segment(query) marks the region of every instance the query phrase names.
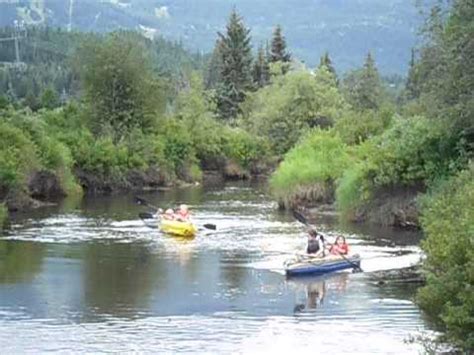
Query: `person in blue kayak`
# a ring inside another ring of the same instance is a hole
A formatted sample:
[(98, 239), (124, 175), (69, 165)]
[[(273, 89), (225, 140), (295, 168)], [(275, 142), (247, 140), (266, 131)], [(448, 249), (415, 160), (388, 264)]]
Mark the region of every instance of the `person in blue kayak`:
[(306, 250), (307, 254), (310, 254), (315, 257), (323, 257), (325, 256), (325, 252), (326, 246), (324, 236), (320, 234), (314, 229), (310, 229), (308, 233), (309, 233), (307, 249)]

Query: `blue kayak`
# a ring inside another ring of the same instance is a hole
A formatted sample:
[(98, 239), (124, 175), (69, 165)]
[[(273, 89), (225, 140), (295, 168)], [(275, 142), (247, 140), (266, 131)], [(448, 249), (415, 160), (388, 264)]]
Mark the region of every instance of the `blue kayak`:
[(340, 256), (329, 256), (322, 258), (316, 258), (304, 255), (305, 256), (299, 256), (293, 259), (286, 261), (284, 265), (287, 276), (310, 275), (321, 275), (348, 269), (356, 269), (360, 268), (360, 257), (356, 253), (355, 255), (342, 257)]

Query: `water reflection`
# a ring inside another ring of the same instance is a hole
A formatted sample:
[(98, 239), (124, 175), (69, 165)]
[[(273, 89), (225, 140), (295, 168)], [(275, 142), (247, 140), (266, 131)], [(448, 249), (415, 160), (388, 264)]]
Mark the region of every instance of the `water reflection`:
[(149, 298), (155, 286), (166, 283), (166, 266), (159, 259), (152, 255), (146, 245), (122, 244), (105, 245), (101, 244), (92, 244), (87, 247), (85, 252), (83, 277), (84, 283), (84, 298), (86, 306), (94, 315), (101, 314), (107, 314), (122, 317), (134, 317), (136, 313), (147, 308)]
[(324, 302), (329, 292), (330, 293), (343, 293), (346, 291), (349, 275), (346, 273), (341, 273), (327, 276), (307, 277), (290, 279), (288, 282), (291, 286), (295, 288), (295, 301), (294, 312), (295, 314), (307, 311), (314, 311), (324, 306)]
[(41, 270), (44, 254), (44, 245), (36, 243), (15, 241), (11, 242), (0, 240), (0, 283), (5, 284), (10, 284), (31, 281), (37, 273)]
[(243, 288), (245, 284), (246, 279), (249, 275), (247, 268), (243, 267), (244, 266), (249, 257), (248, 252), (238, 251), (225, 253), (220, 255), (221, 272), (220, 272), (222, 283), (226, 288), (229, 292), (234, 292)]

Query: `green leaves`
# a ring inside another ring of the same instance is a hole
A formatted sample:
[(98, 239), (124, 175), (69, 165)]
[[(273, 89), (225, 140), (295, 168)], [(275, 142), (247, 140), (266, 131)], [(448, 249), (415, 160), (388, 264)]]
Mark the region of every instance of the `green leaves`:
[(287, 153), (284, 160), (272, 176), (270, 181), (270, 185), (275, 196), (282, 200), (289, 200), (297, 198), (298, 194), (303, 193), (305, 189), (310, 190), (313, 185), (319, 184), (324, 185), (328, 183), (332, 184), (340, 177), (349, 164), (349, 156), (347, 147), (336, 132), (330, 131), (325, 131), (317, 129), (310, 133), (296, 146)]
[(102, 39), (94, 38), (86, 42), (79, 48), (76, 66), (80, 75), (87, 101), (91, 109), (90, 127), (98, 134), (105, 133), (113, 133), (116, 141), (120, 140), (130, 129), (137, 127), (144, 130), (151, 129), (154, 125), (155, 115), (163, 111), (164, 107), (162, 87), (153, 73), (150, 58), (150, 53), (143, 44), (144, 40), (141, 36), (131, 33), (113, 33)]
[(420, 305), (432, 315), (442, 320), (446, 328), (449, 339), (466, 351), (473, 348), (474, 342), (474, 317), (474, 294), (473, 289), (474, 277), (474, 215), (474, 166), (471, 162), (468, 168), (445, 182), (422, 200), (423, 211), (422, 222), (426, 237), (421, 246), (427, 255), (425, 266), (428, 277), (428, 284), (418, 292), (418, 300)]
[(344, 101), (337, 88), (335, 79), (327, 69), (323, 68), (316, 72), (315, 76), (305, 71), (295, 71), (279, 77), (274, 78), (273, 82), (251, 96), (244, 105), (244, 113), (242, 117), (242, 124), (253, 134), (268, 137), (271, 143), (272, 152), (278, 155), (282, 155), (295, 145), (303, 133), (309, 129), (318, 119), (323, 118), (331, 124), (339, 111), (345, 107)]
[(220, 63), (219, 83), (217, 86), (217, 104), (220, 117), (224, 119), (234, 119), (241, 112), (239, 105), (245, 100), (246, 92), (252, 89), (252, 56), (250, 42), (250, 30), (246, 28), (241, 18), (234, 9), (231, 13), (227, 26), (225, 34), (219, 33), (219, 40), (217, 44), (219, 49), (216, 54), (220, 56), (219, 64)]

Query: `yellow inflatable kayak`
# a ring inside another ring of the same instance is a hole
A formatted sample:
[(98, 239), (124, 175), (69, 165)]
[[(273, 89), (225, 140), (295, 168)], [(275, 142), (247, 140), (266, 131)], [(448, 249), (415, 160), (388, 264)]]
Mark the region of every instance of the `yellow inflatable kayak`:
[(161, 223), (160, 228), (162, 232), (178, 236), (187, 237), (192, 237), (196, 235), (197, 229), (193, 223), (189, 222), (184, 222), (178, 221), (161, 219)]

